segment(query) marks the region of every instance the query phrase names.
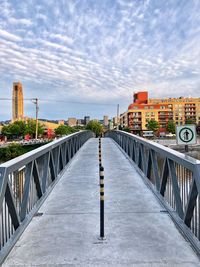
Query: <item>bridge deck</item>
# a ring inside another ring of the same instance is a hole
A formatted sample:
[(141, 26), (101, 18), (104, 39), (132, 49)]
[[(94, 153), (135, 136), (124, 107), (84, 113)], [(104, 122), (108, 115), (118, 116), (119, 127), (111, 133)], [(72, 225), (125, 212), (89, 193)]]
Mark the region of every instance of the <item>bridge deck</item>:
[(199, 260), (188, 243), (184, 239), (178, 231), (153, 194), (146, 186), (137, 172), (111, 139), (102, 139), (103, 164), (105, 169), (105, 231), (107, 239), (103, 242), (98, 240), (99, 230), (99, 212), (98, 159), (98, 139), (90, 139), (80, 150), (39, 211), (43, 216), (35, 216), (26, 230), (11, 252), (3, 266), (118, 266), (152, 266), (171, 266), (200, 266)]

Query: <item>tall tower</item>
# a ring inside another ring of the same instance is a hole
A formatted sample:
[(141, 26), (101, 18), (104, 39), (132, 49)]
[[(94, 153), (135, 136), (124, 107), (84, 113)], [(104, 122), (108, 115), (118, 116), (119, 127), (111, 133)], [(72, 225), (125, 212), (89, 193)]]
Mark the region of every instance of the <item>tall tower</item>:
[(106, 128), (109, 124), (108, 116), (105, 115), (103, 118), (103, 123), (105, 127), (106, 125)]
[(24, 110), (23, 93), (22, 84), (19, 82), (14, 82), (13, 85), (12, 103), (12, 119), (13, 121), (21, 119), (23, 119), (24, 115)]

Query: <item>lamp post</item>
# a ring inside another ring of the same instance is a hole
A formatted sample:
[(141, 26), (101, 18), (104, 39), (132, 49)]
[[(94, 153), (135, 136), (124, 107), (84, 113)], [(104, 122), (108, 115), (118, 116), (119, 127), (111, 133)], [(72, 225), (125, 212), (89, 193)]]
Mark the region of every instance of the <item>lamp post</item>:
[(36, 99), (33, 99), (33, 102), (36, 106), (36, 126), (35, 135), (35, 139), (39, 138), (38, 137), (38, 115), (39, 107), (38, 102), (38, 98), (34, 98)]
[(119, 103), (117, 106), (117, 130), (119, 130)]

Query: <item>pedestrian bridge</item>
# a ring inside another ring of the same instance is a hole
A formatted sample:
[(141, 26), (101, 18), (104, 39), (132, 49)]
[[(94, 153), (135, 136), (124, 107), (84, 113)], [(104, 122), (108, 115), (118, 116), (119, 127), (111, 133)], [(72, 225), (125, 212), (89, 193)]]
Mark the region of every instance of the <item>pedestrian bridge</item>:
[(134, 135), (118, 131), (108, 133), (106, 138), (101, 139), (102, 164), (104, 168), (105, 198), (105, 239), (99, 239), (100, 225), (99, 204), (100, 200), (99, 185), (99, 138), (93, 138), (91, 132), (83, 131), (60, 139), (3, 164), (0, 167), (0, 248), (1, 266), (132, 266), (147, 267), (200, 266), (199, 255), (200, 248), (199, 243), (200, 236), (199, 217), (200, 161), (191, 158), (155, 143), (143, 139)]

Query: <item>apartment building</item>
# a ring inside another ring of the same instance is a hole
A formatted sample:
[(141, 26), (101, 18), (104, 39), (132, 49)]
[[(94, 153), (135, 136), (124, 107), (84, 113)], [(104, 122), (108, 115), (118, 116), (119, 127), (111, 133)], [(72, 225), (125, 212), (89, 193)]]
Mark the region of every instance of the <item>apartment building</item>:
[(169, 120), (173, 120), (177, 125), (185, 125), (188, 121), (192, 121), (197, 124), (200, 124), (200, 98), (186, 98), (182, 97), (178, 98), (156, 99), (148, 99), (148, 92), (146, 91), (144, 92), (140, 92), (134, 93), (133, 98), (133, 103), (129, 105), (127, 112), (121, 114), (120, 119), (120, 123), (122, 127), (129, 127), (133, 133), (138, 133), (142, 131), (147, 130), (146, 125), (149, 120), (153, 120), (158, 121), (160, 127), (159, 130), (161, 132), (166, 132), (167, 124)]
[(160, 103), (167, 104), (171, 110), (173, 114), (173, 120), (174, 120), (176, 124), (181, 125), (187, 124), (188, 120), (192, 121), (198, 125), (200, 122), (200, 97), (198, 98), (184, 97), (180, 97), (178, 98), (174, 98), (154, 99), (149, 99), (148, 103), (157, 104), (155, 103)]

